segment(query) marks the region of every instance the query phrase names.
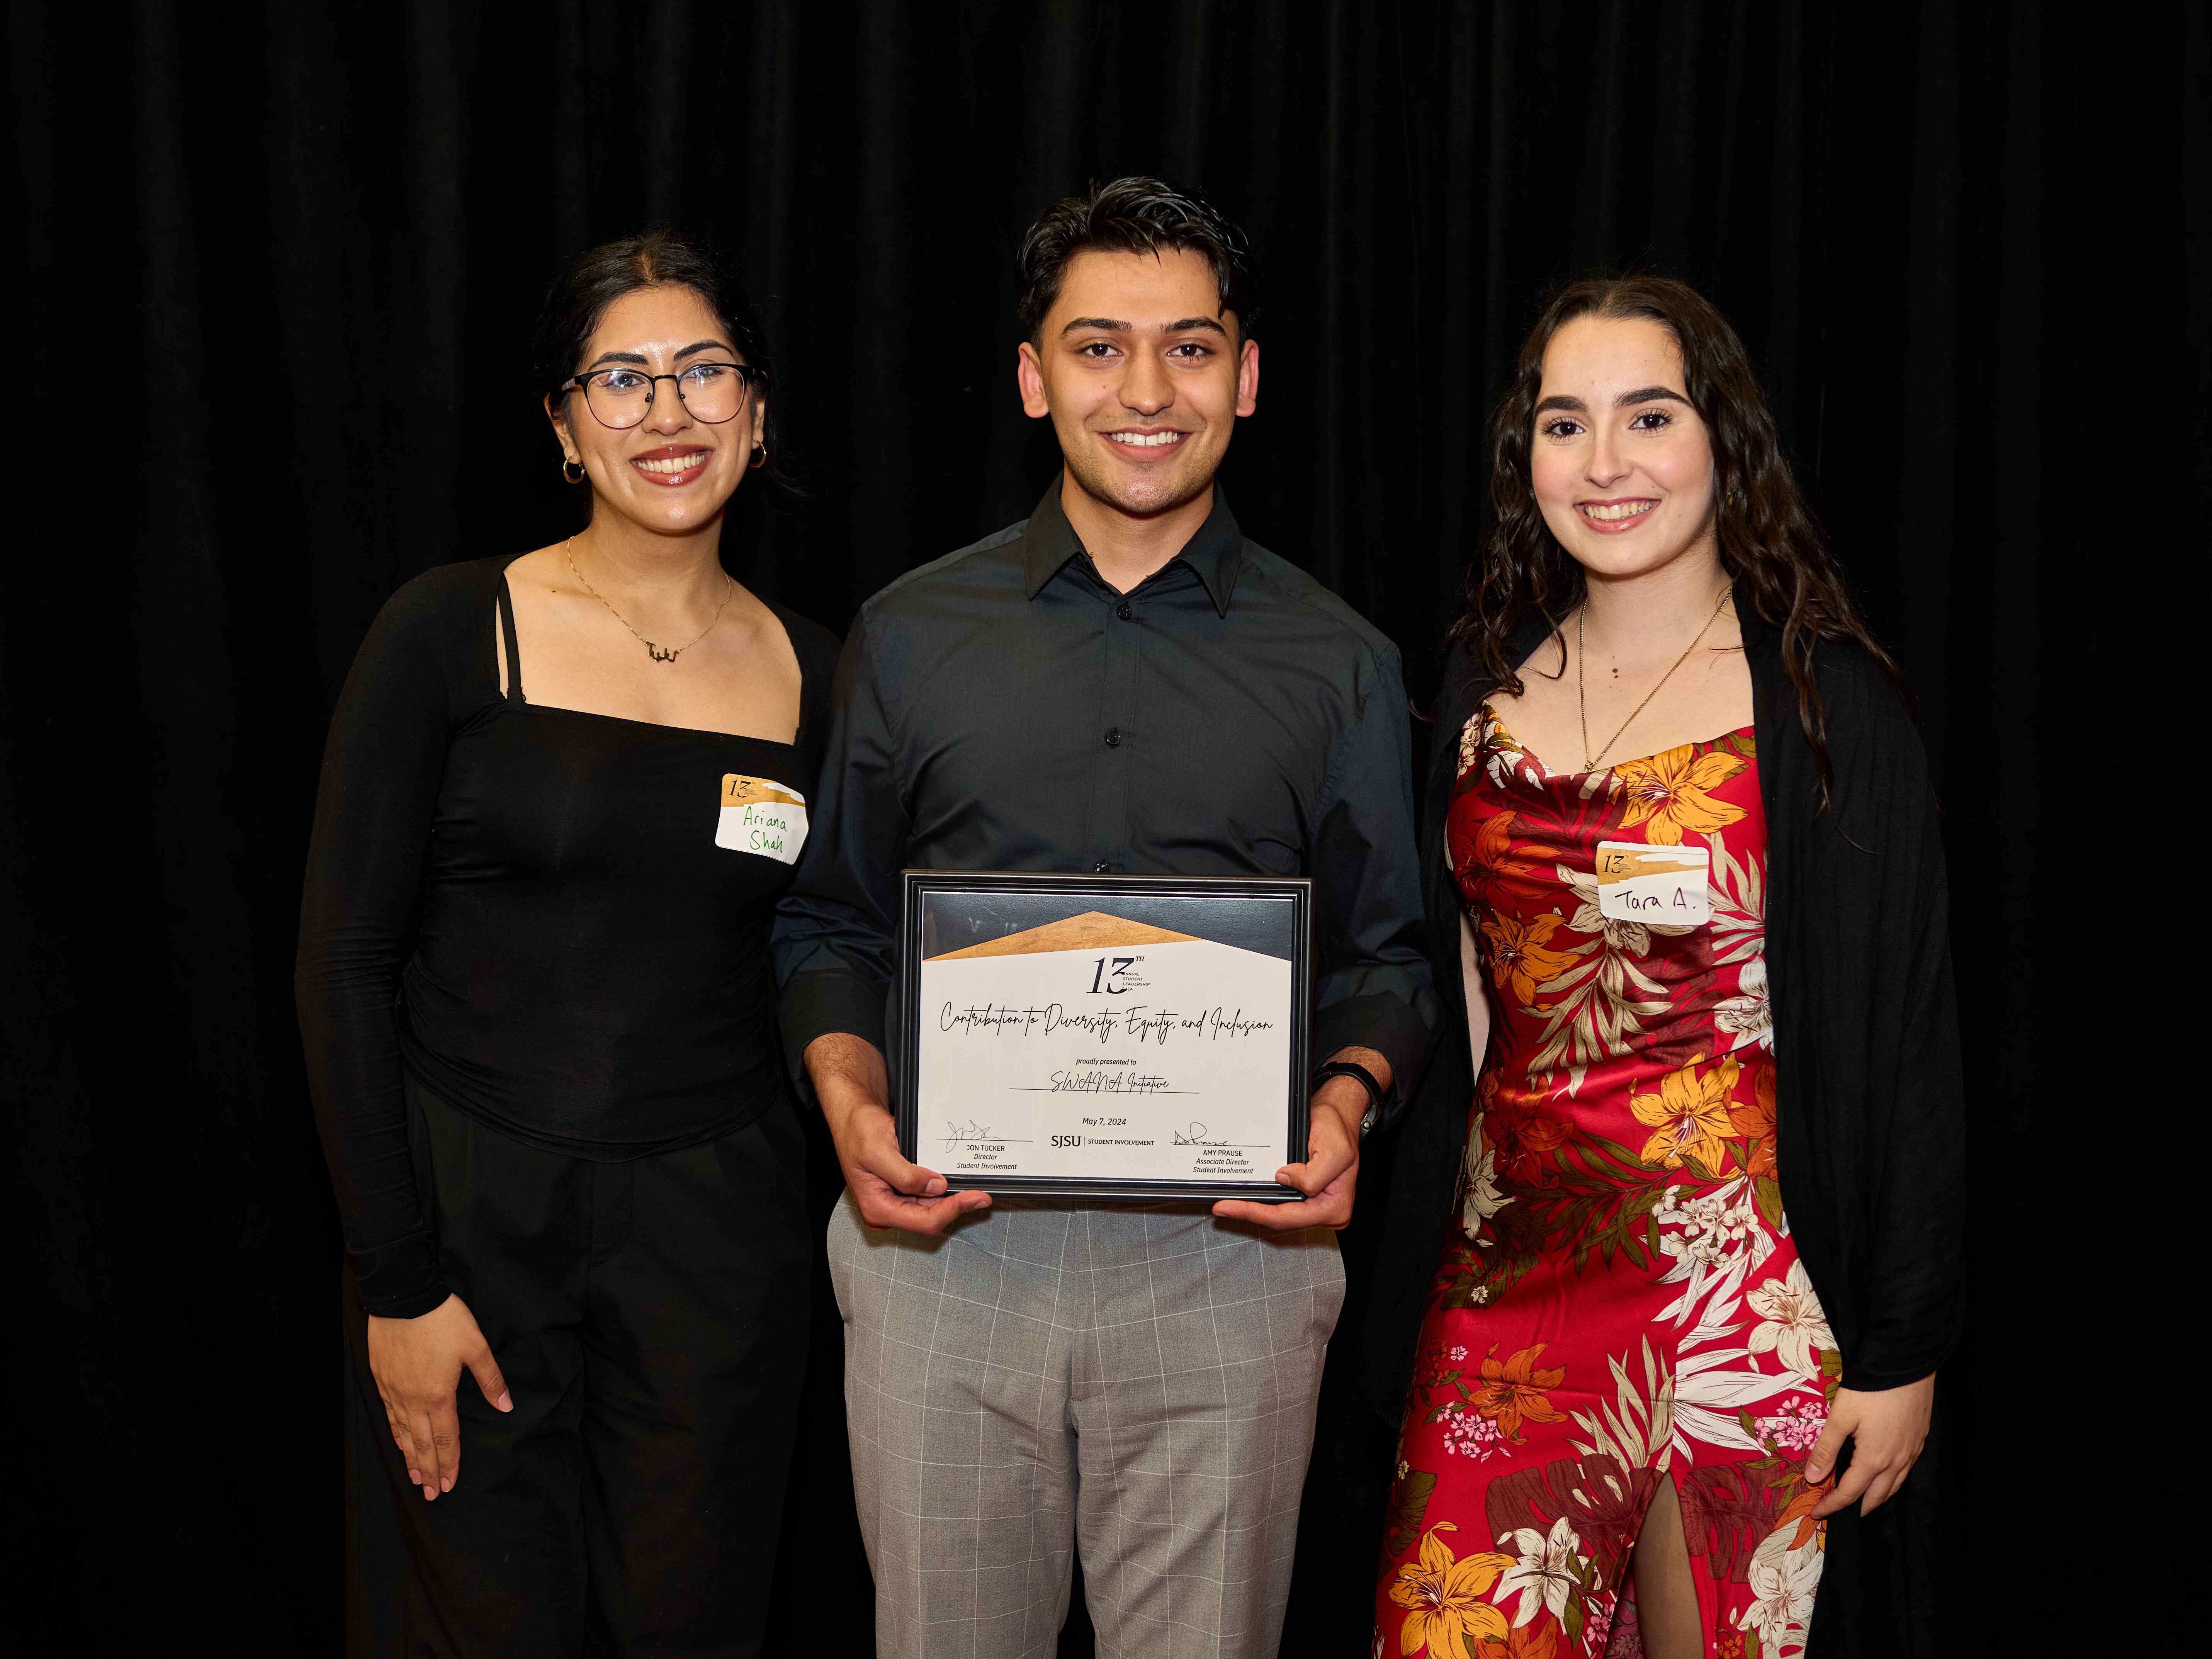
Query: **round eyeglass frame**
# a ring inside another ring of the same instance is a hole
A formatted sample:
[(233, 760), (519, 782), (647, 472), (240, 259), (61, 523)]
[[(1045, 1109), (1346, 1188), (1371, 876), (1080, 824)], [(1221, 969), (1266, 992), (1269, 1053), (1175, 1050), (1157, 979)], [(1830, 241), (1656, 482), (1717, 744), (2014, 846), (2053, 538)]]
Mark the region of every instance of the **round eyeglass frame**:
[(684, 394), (681, 374), (643, 375), (647, 383), (647, 396), (636, 419), (624, 423), (608, 421), (591, 401), (587, 381), (599, 375), (617, 373), (640, 374), (639, 370), (626, 365), (614, 365), (591, 370), (570, 377), (554, 388), (555, 397), (564, 398), (571, 390), (583, 393), (588, 410), (600, 425), (613, 430), (628, 430), (643, 422), (650, 416), (659, 380), (676, 382), (678, 397), (688, 413), (707, 424), (722, 424), (738, 416), (750, 397), (765, 388), (770, 378), (766, 372), (749, 365), (730, 362), (717, 361), (688, 365), (683, 373), (709, 367), (728, 369), (738, 374), (746, 390), (730, 415), (716, 421), (694, 411)]

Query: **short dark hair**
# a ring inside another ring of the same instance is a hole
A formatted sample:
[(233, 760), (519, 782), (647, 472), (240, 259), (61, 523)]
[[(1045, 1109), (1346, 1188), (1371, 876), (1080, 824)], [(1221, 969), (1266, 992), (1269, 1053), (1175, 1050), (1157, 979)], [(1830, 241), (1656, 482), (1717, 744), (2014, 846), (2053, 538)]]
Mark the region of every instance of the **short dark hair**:
[[(718, 249), (671, 229), (657, 229), (594, 246), (576, 257), (554, 278), (546, 293), (535, 333), (532, 362), (539, 387), (559, 405), (566, 396), (558, 387), (577, 372), (589, 339), (608, 307), (628, 293), (661, 284), (692, 289), (721, 322), (745, 364), (759, 371), (773, 394), (774, 368), (769, 343), (757, 308), (725, 256)], [(778, 399), (771, 394), (763, 438), (767, 455), (763, 471), (772, 483), (787, 482), (779, 470)]]
[(1239, 340), (1254, 337), (1258, 301), (1258, 277), (1248, 238), (1238, 228), (1204, 199), (1147, 176), (1129, 176), (1091, 185), (1086, 194), (1061, 198), (1040, 216), (1024, 238), (1016, 258), (1019, 314), (1024, 337), (1035, 342), (1060, 290), (1067, 266), (1081, 252), (1097, 251), (1158, 254), (1170, 249), (1202, 255), (1213, 269), (1222, 308), (1235, 313)]

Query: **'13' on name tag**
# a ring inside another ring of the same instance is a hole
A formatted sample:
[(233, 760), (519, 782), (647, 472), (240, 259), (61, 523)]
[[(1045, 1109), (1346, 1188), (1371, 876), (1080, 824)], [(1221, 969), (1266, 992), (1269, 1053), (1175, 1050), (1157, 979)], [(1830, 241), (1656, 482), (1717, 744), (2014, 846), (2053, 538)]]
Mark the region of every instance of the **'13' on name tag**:
[(1605, 842), (1599, 843), (1595, 869), (1601, 915), (1605, 918), (1662, 926), (1702, 926), (1710, 921), (1710, 852), (1704, 848)]
[(738, 775), (726, 775), (722, 779), (715, 843), (720, 847), (768, 857), (788, 865), (795, 863), (808, 834), (808, 812), (803, 796), (771, 780)]

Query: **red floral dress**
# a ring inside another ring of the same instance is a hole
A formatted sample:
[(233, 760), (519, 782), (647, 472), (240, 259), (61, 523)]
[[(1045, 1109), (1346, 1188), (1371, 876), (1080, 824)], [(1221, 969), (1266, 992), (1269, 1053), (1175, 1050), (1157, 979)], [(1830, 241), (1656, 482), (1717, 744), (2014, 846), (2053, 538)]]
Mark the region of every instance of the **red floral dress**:
[[(1470, 1122), (1455, 1227), (1430, 1298), (1401, 1432), (1378, 1589), (1375, 1654), (1453, 1659), (1547, 1659), (1639, 1654), (1628, 1574), (1630, 1553), (1662, 1478), (1676, 1484), (1709, 1653), (1758, 1659), (1798, 1652), (1805, 1640), (1826, 1541), (1803, 1470), (1840, 1370), (1833, 1340), (1790, 1237), (1775, 1176), (1775, 1068), (1763, 951), (1766, 840), (1750, 729), (1589, 773), (1552, 774), (1485, 708), (1468, 724), (1448, 825), (1449, 854), (1477, 943), (1493, 1025)], [(1710, 920), (1688, 927), (1607, 915), (1595, 871), (1605, 842), (1708, 850)]]

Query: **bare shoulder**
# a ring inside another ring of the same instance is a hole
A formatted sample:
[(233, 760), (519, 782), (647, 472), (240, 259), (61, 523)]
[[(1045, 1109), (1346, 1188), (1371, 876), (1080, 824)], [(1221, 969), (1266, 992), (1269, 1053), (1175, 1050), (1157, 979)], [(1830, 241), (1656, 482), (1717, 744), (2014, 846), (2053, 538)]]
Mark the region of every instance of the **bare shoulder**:
[(749, 661), (795, 684), (800, 676), (801, 666), (796, 647), (782, 619), (770, 605), (732, 577), (732, 594), (728, 606), (733, 641)]
[(1514, 667), (1523, 685), (1522, 692), (1514, 695), (1526, 696), (1531, 685), (1555, 686), (1563, 682), (1571, 660), (1564, 632), (1554, 629)]
[(528, 551), (506, 567), (508, 586), (519, 605), (524, 604), (526, 592), (544, 598), (576, 588), (565, 556), (566, 542)]
[(564, 576), (568, 574), (564, 556), (568, 544), (566, 540), (524, 553), (507, 567), (511, 579), (518, 575), (528, 579), (549, 577), (556, 571)]
[(1517, 692), (1502, 685), (1493, 688), (1486, 701), (1497, 708), (1521, 706), (1547, 707), (1564, 696), (1571, 698), (1575, 690), (1568, 677), (1573, 664), (1564, 635), (1556, 630), (1549, 634), (1513, 667), (1521, 686)]

